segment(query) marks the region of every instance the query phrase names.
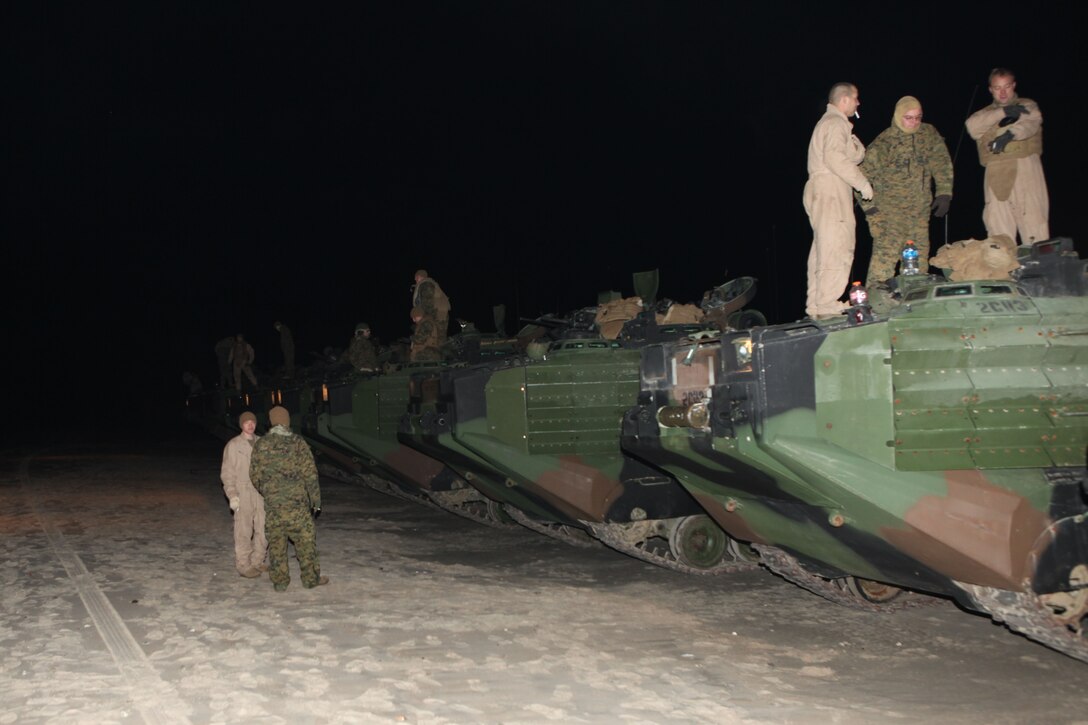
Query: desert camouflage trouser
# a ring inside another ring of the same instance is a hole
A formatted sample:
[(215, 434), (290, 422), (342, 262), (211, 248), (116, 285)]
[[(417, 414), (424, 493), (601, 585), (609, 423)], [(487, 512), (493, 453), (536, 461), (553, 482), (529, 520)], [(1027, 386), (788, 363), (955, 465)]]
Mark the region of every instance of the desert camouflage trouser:
[(907, 240), (914, 240), (919, 256), (919, 267), (922, 274), (927, 273), (930, 248), (929, 231), (930, 202), (922, 200), (914, 209), (898, 209), (879, 206), (877, 214), (866, 217), (873, 241), (871, 258), (865, 283), (867, 287), (894, 277), (896, 273), (896, 266), (900, 259), (903, 248)]
[(317, 550), (315, 529), (312, 515), (308, 510), (300, 508), (286, 511), (268, 511), (266, 518), (266, 533), (268, 541), (269, 575), (272, 582), (277, 589), (286, 588), (290, 581), (288, 553), (288, 542), (293, 543), (299, 564), (302, 583), (304, 587), (311, 588), (317, 586), (320, 575), (320, 567)]

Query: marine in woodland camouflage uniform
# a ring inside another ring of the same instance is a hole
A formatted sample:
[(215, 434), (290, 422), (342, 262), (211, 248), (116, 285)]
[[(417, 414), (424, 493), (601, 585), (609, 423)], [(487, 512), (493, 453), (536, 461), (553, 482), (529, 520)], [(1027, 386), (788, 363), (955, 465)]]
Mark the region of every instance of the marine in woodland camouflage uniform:
[(371, 330), (367, 323), (360, 323), (355, 327), (354, 335), (347, 352), (347, 357), (353, 367), (357, 370), (374, 370), (378, 368), (376, 346), (370, 338)]
[(312, 453), (304, 440), (291, 432), (289, 413), (284, 407), (276, 406), (269, 411), (269, 419), (274, 427), (254, 445), (250, 469), (250, 477), (256, 490), (264, 497), (270, 578), (277, 592), (285, 590), (290, 582), (288, 563), (288, 541), (293, 542), (300, 567), (303, 586), (309, 588), (328, 583), (328, 577), (321, 576), (313, 517), (320, 512), (321, 502), (318, 474)]
[(413, 287), (413, 308), (420, 308), (426, 317), (434, 322), (438, 333), (437, 347), (441, 347), (446, 341), (449, 321), (450, 305), (449, 299), (436, 281), (430, 277), (425, 269), (418, 269), (414, 276), (415, 283)]
[[(952, 196), (953, 168), (950, 156), (943, 139), (933, 125), (922, 122), (922, 106), (918, 100), (906, 95), (897, 102), (890, 127), (884, 130), (867, 148), (865, 158), (860, 167), (874, 187), (874, 201), (861, 203), (873, 238), (873, 248), (866, 280), (867, 286), (887, 280), (895, 275), (896, 265), (907, 240), (913, 240), (918, 251), (921, 270), (927, 272), (930, 246), (929, 231), (929, 214), (941, 217), (947, 213)], [(935, 185), (936, 199), (932, 196)]]
[(423, 309), (416, 307), (411, 310), (411, 318), (415, 324), (411, 338), (410, 361), (414, 362), (427, 361), (441, 361), (442, 357), (440, 347), (438, 328), (435, 322), (425, 314)]

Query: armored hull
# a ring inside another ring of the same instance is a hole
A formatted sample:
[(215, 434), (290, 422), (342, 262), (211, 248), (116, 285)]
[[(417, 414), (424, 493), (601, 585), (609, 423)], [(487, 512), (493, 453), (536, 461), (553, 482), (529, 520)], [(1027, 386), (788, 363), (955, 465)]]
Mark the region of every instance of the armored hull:
[(412, 409), (401, 426), (401, 440), (447, 462), (486, 497), (503, 504), (508, 514), (527, 526), (578, 544), (577, 531), (584, 530), (612, 547), (657, 564), (695, 573), (718, 573), (749, 565), (737, 560), (738, 551), (685, 490), (670, 475), (620, 451), (619, 424), (625, 410), (637, 399), (640, 352), (612, 340), (582, 339), (556, 342), (543, 360), (511, 359), (498, 364), (447, 370), (433, 376), (414, 376)]
[(1035, 294), (1012, 282), (946, 282), (935, 278), (910, 281), (899, 306), (862, 324), (803, 322), (725, 334), (715, 341), (655, 345), (643, 351), (641, 402), (624, 417), (623, 449), (673, 474), (731, 536), (754, 545), (766, 566), (799, 584), (836, 601), (876, 607), (902, 604), (901, 589), (949, 596), (1059, 650), (1088, 661), (1081, 629), (1088, 607), (1088, 507), (1086, 500), (1085, 450), (1088, 445), (1088, 296)]

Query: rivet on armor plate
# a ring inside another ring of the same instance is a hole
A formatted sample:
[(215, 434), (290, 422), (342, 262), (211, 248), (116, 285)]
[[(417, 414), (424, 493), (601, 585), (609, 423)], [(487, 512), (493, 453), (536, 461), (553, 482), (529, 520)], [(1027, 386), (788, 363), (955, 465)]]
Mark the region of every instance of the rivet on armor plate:
[(829, 523), (834, 527), (839, 527), (843, 526), (845, 522), (845, 518), (839, 513), (834, 513), (829, 518)]

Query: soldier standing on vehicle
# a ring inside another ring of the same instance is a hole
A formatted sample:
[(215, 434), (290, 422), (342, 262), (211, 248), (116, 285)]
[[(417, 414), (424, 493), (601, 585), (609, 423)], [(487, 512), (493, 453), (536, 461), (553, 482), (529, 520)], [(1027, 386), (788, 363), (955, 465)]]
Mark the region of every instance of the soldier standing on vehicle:
[(814, 236), (808, 259), (806, 314), (812, 318), (838, 315), (846, 306), (838, 300), (845, 292), (854, 255), (855, 239), (855, 222), (851, 188), (858, 190), (865, 201), (873, 199), (873, 187), (858, 166), (865, 156), (865, 147), (853, 133), (849, 116), (856, 116), (860, 101), (857, 87), (849, 83), (837, 83), (831, 88), (825, 112), (815, 127), (809, 143), (807, 164), (809, 177), (804, 189), (803, 202)]
[(265, 507), (264, 500), (255, 488), (250, 477), (251, 456), (255, 445), (259, 438), (255, 433), (257, 417), (251, 412), (243, 412), (239, 418), (240, 434), (229, 440), (224, 449), (221, 470), (221, 479), (234, 519), (235, 566), (240, 575), (249, 578), (258, 577), (262, 571), (267, 571), (267, 542), (265, 532)]
[(427, 316), (422, 308), (416, 307), (411, 310), (411, 318), (414, 324), (414, 329), (411, 337), (410, 362), (428, 362), (441, 361), (442, 357), (440, 349), (439, 336), (437, 326), (434, 321)]
[(353, 368), (357, 370), (367, 372), (376, 370), (378, 366), (376, 346), (371, 338), (371, 329), (367, 323), (361, 322), (356, 325), (353, 336), (346, 355)]
[(997, 68), (990, 72), (989, 88), (994, 102), (970, 116), (966, 122), (967, 131), (977, 143), (980, 162), (985, 168), (983, 220), (989, 237), (1006, 235), (1015, 240), (1019, 231), (1021, 245), (1050, 239), (1048, 221), (1049, 197), (1041, 160), (1043, 118), (1037, 102), (1017, 96), (1015, 75), (1009, 69)]
[[(953, 179), (953, 165), (944, 141), (933, 125), (922, 122), (923, 114), (921, 102), (911, 96), (905, 96), (896, 103), (892, 118), (892, 125), (879, 134), (867, 148), (860, 168), (870, 182), (880, 203), (861, 201), (873, 240), (873, 248), (865, 285), (870, 287), (893, 277), (903, 246), (907, 240), (913, 240), (918, 251), (922, 272), (927, 272), (930, 247), (929, 216), (944, 217), (947, 213), (952, 199)], [(932, 193), (936, 186), (936, 199)]]
[(302, 438), (291, 431), (289, 411), (277, 405), (268, 412), (272, 428), (254, 447), (250, 469), (250, 476), (257, 491), (264, 497), (268, 545), (270, 578), (276, 591), (286, 591), (290, 581), (288, 543), (293, 543), (300, 568), (301, 581), (304, 587), (311, 588), (329, 583), (329, 577), (321, 575), (314, 522), (321, 509), (321, 497), (317, 470), (311, 450)]
[(233, 374), (235, 390), (241, 392), (241, 376), (243, 372), (255, 388), (258, 384), (251, 367), (255, 357), (254, 349), (244, 338), (243, 333), (238, 333), (235, 338), (230, 354), (229, 359), (233, 367)]
[(231, 335), (222, 339), (215, 344), (214, 350), (216, 355), (219, 373), (219, 385), (220, 389), (225, 389), (229, 388), (231, 381), (231, 353), (235, 340)]
[(451, 307), (449, 299), (435, 280), (429, 277), (427, 271), (423, 269), (415, 271), (412, 306), (423, 310), (425, 316), (434, 322), (438, 333), (438, 347), (445, 343), (447, 335), (449, 315)]
[(294, 346), (293, 337), (290, 329), (280, 321), (275, 321), (274, 328), (280, 333), (280, 344), (284, 362), (283, 375), (287, 378), (292, 378), (294, 375), (294, 357), (295, 353)]
[(190, 371), (184, 371), (182, 375), (182, 382), (186, 387), (188, 395), (197, 395), (203, 391), (203, 385), (197, 376)]

